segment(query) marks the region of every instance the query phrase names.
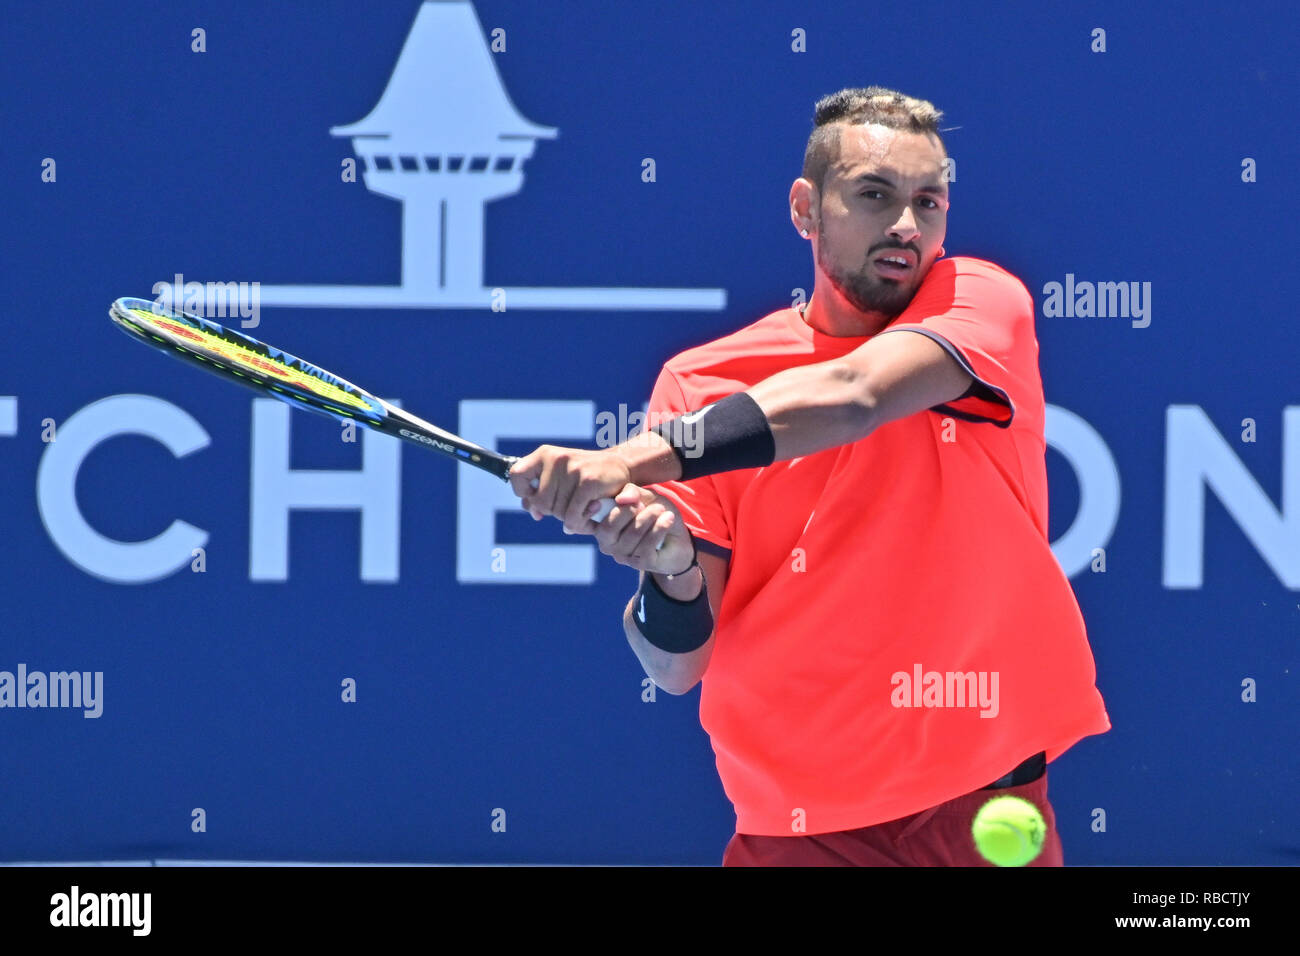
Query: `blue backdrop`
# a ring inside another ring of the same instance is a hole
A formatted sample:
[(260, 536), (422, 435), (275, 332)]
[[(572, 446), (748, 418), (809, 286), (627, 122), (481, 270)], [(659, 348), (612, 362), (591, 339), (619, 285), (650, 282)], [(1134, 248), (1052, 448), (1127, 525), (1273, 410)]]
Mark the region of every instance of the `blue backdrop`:
[[(163, 281), (246, 283), (247, 331), (332, 369), (431, 420), (517, 455), (544, 441), (592, 444), (598, 414), (641, 407), (665, 358), (786, 305), (813, 281), (808, 246), (791, 229), (785, 204), (820, 95), (878, 82), (936, 102), (956, 165), (946, 250), (1000, 262), (1035, 292), (1050, 432), (1051, 534), (1084, 609), (1113, 731), (1081, 742), (1051, 768), (1051, 791), (1069, 864), (1294, 864), (1297, 858), (1297, 636), (1300, 632), (1300, 342), (1289, 283), (1297, 242), (1295, 9), (1285, 4), (1160, 8), (1096, 2), (1049, 14), (1039, 5), (940, 2), (925, 8), (847, 3), (565, 3), (136, 2), (11, 7), (4, 34), (6, 277), (11, 306), (0, 359), (1, 672), (90, 672), (96, 707), (0, 707), (0, 860), (142, 859), (716, 863), (734, 822), (697, 717), (698, 695), (648, 697), (619, 621), (636, 576), (548, 523), (498, 509), (505, 488), (386, 437), (344, 438), (335, 422), (286, 410), (129, 342), (105, 317), (115, 296), (156, 296)], [(1090, 316), (1044, 310), (1054, 284), (1111, 283), (1143, 295)], [(365, 456), (361, 489), (288, 471), (356, 472)]]

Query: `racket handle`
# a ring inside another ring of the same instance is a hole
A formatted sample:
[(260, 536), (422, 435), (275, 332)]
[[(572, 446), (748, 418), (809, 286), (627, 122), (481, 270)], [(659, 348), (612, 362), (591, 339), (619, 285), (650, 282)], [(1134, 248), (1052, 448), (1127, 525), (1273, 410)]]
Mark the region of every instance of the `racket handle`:
[[(598, 510), (591, 515), (591, 520), (598, 524), (604, 521), (615, 506), (615, 501), (611, 498), (603, 498), (598, 500)], [(538, 487), (538, 482), (535, 478), (531, 483), (533, 488)], [(661, 542), (656, 550), (661, 549), (664, 542)], [(569, 533), (566, 529), (566, 534)]]
[[(615, 505), (613, 498), (603, 498), (598, 500), (598, 510), (591, 515), (591, 520), (597, 523), (603, 522)], [(534, 479), (529, 483), (533, 489), (537, 488), (539, 484), (538, 479)]]
[[(613, 498), (603, 498), (598, 500), (598, 510), (592, 514), (591, 518), (594, 522), (599, 523), (603, 522), (615, 505)], [(666, 537), (658, 546), (656, 550), (661, 550), (666, 541)]]
[[(591, 519), (596, 523), (602, 523), (616, 505), (612, 498), (603, 498), (598, 500), (598, 510), (591, 515)], [(534, 490), (538, 487), (539, 483), (538, 479), (533, 479), (529, 484)]]

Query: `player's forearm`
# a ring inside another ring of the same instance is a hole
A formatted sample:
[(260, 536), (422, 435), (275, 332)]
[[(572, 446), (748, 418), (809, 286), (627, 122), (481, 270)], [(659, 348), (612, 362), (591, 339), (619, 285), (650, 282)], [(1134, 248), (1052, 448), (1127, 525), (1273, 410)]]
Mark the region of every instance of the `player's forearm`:
[[(858, 441), (874, 429), (874, 403), (864, 373), (851, 362), (836, 360), (781, 371), (745, 391), (766, 417), (775, 447), (774, 461), (788, 460)], [(638, 436), (612, 450), (626, 462), (633, 484), (645, 485), (682, 478), (681, 461), (667, 438), (652, 431)], [(700, 421), (695, 443), (700, 452), (708, 448), (709, 426), (707, 418)], [(683, 453), (689, 456), (694, 449), (688, 446)]]
[(873, 429), (873, 403), (863, 374), (851, 364), (839, 360), (786, 369), (749, 388), (746, 392), (760, 407), (767, 419), (775, 445), (775, 462), (797, 458), (858, 441), (867, 436)]

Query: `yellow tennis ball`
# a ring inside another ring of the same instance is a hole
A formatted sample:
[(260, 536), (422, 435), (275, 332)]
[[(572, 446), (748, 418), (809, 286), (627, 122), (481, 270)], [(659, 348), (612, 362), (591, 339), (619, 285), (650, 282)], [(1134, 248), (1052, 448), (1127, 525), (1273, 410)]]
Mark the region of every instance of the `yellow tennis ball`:
[(1005, 795), (988, 800), (977, 813), (972, 824), (972, 833), (976, 846), (983, 857), (997, 866), (1012, 867), (1024, 866), (1036, 858), (1041, 851), (1046, 833), (1045, 821), (1035, 805), (1020, 797)]

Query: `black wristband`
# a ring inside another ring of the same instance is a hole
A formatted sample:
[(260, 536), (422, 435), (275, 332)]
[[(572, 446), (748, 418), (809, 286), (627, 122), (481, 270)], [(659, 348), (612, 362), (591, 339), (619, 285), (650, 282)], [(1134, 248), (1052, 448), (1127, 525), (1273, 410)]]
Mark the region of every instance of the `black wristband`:
[(775, 442), (766, 416), (756, 402), (745, 392), (737, 392), (698, 410), (669, 420), (651, 429), (671, 445), (681, 466), (681, 480), (689, 480), (713, 474), (770, 465), (775, 460)]
[(702, 580), (700, 594), (692, 601), (679, 601), (663, 593), (653, 573), (646, 572), (640, 589), (634, 598), (633, 617), (638, 629), (649, 644), (669, 653), (685, 653), (696, 650), (707, 642), (713, 630), (713, 618), (707, 595), (706, 583)]

